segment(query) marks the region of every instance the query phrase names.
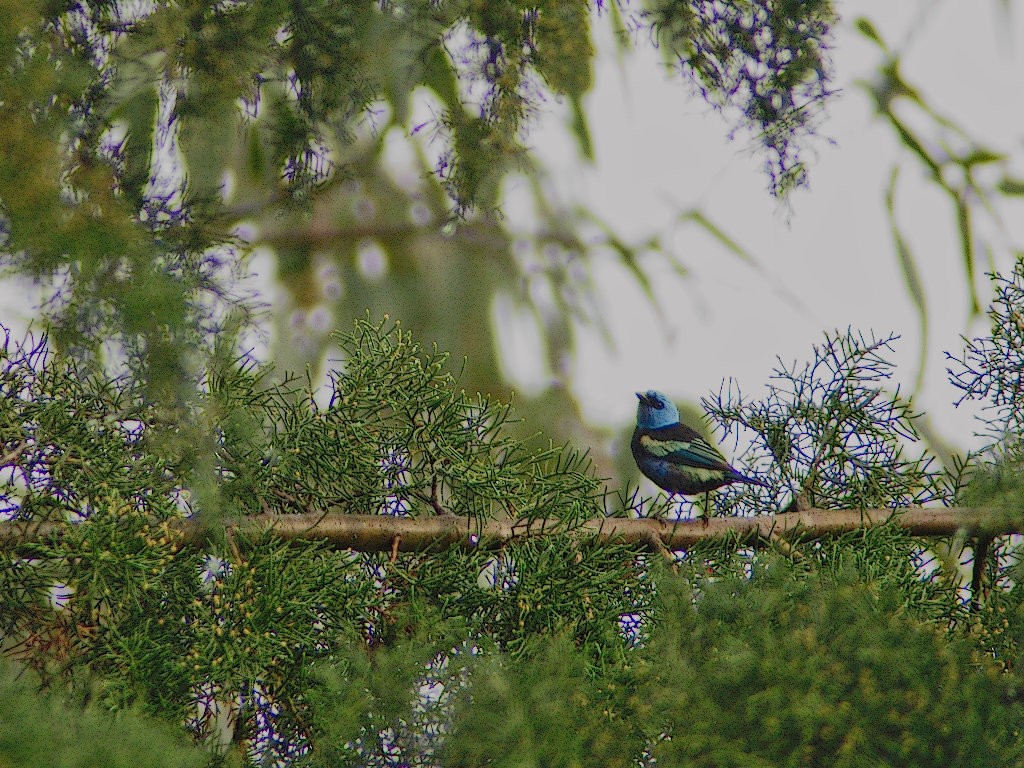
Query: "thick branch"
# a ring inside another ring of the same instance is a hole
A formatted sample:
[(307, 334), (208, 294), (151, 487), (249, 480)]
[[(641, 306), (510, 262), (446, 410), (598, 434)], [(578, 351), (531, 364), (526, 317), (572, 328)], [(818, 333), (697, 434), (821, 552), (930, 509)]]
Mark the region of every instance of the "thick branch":
[(472, 246), (498, 248), (505, 242), (501, 235), (485, 227), (469, 225), (460, 227), (453, 236), (446, 236), (430, 229), (413, 223), (384, 223), (380, 222), (364, 225), (338, 225), (333, 223), (321, 222), (307, 226), (285, 227), (262, 231), (255, 241), (275, 246), (331, 246), (341, 242), (351, 242), (369, 238), (389, 238), (413, 236), (439, 243), (443, 241), (460, 243)]
[[(573, 531), (574, 535), (604, 542), (617, 541), (651, 548), (686, 549), (701, 541), (731, 535), (748, 542), (772, 538), (819, 538), (883, 524), (895, 515), (898, 525), (917, 537), (950, 536), (962, 529), (969, 534), (997, 535), (1021, 532), (1021, 526), (1004, 520), (995, 525), (983, 510), (963, 508), (905, 508), (833, 511), (817, 509), (763, 516), (674, 522), (652, 519), (603, 518), (588, 521)], [(250, 536), (271, 528), (281, 539), (325, 540), (340, 549), (375, 552), (440, 550), (450, 546), (497, 548), (521, 537), (546, 535), (563, 530), (556, 520), (490, 521), (481, 525), (467, 517), (443, 516), (415, 519), (389, 516), (310, 513), (297, 515), (261, 515), (225, 521), (232, 534)], [(0, 548), (9, 550), (62, 535), (71, 524), (0, 522)], [(200, 545), (208, 533), (196, 520), (179, 520), (171, 522), (171, 530), (181, 535), (183, 544)]]

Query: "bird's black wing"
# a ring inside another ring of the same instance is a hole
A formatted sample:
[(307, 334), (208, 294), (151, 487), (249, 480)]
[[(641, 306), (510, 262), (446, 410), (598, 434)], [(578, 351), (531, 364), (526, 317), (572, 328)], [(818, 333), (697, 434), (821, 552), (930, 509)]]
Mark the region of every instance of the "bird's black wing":
[(639, 443), (642, 449), (652, 456), (685, 466), (724, 471), (734, 471), (719, 451), (692, 428), (677, 423), (669, 426), (651, 430), (645, 430), (639, 437)]

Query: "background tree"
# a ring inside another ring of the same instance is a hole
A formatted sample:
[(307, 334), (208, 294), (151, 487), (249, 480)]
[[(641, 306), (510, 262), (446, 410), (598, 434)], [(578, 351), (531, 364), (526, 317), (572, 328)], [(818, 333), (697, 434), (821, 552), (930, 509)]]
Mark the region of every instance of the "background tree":
[[(236, 328), (262, 301), (238, 284), (255, 249), (270, 248), (287, 299), (273, 310), (275, 358), (286, 370), (321, 365), (335, 318), (360, 317), (366, 308), (389, 312), (429, 339), (467, 358), (464, 384), (472, 391), (507, 394), (491, 332), (492, 305), (499, 291), (537, 319), (553, 376), (564, 381), (575, 319), (600, 322), (587, 283), (593, 253), (609, 245), (645, 286), (637, 260), (642, 251), (664, 251), (656, 238), (638, 249), (550, 199), (525, 140), (534, 113), (550, 95), (572, 103), (580, 156), (592, 154), (581, 99), (592, 86), (591, 23), (611, 24), (623, 43), (643, 36), (658, 43), (705, 97), (762, 138), (771, 186), (780, 196), (805, 180), (801, 152), (828, 91), (827, 51), (833, 12), (829, 3), (798, 4), (782, 10), (755, 3), (749, 17), (733, 6), (653, 4), (649, 8), (585, 3), (305, 3), (128, 5), (113, 3), (5, 6), (4, 142), (0, 184), (9, 265), (53, 285), (52, 337), (63, 353), (111, 361), (102, 343), (115, 338), (128, 351), (127, 362), (157, 385), (189, 391), (195, 356), (214, 331)], [(502, 185), (523, 178), (534, 191), (537, 221), (527, 226), (499, 216)], [(553, 393), (540, 417), (557, 434), (572, 435), (580, 420), (553, 417), (574, 412), (565, 392)], [(411, 164), (395, 174), (390, 159), (401, 150)]]

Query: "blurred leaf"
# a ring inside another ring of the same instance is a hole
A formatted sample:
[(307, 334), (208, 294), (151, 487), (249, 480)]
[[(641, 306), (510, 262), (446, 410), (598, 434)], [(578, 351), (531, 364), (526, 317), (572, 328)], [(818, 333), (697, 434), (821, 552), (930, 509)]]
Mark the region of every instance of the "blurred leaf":
[(895, 192), (899, 171), (898, 166), (894, 166), (891, 172), (885, 198), (886, 210), (897, 258), (904, 278), (904, 283), (917, 311), (921, 334), (918, 369), (912, 391), (919, 391), (923, 383), (925, 364), (928, 352), (929, 324), (927, 307), (923, 284), (911, 250), (905, 239), (896, 219), (895, 204)]
[(976, 316), (982, 312), (975, 279), (975, 249), (971, 210), (963, 194), (956, 194), (954, 198), (956, 206), (961, 246), (962, 259), (967, 281), (967, 289), (970, 301), (970, 311), (972, 316)]
[(510, 768), (529, 765), (571, 768), (594, 764), (610, 768), (632, 766), (640, 746), (637, 731), (627, 719), (612, 685), (603, 688), (588, 677), (580, 652), (562, 637), (532, 644), (518, 663), (498, 655), (474, 664), (470, 671), (470, 684), (458, 697), (450, 733), (442, 749), (443, 764), (454, 767), (488, 765)]
[(115, 79), (112, 85), (112, 98), (115, 106), (110, 115), (111, 122), (124, 121), (127, 129), (125, 137), (120, 147), (120, 155), (124, 165), (122, 173), (122, 186), (133, 207), (137, 209), (143, 205), (145, 190), (150, 178), (158, 107), (157, 84), (159, 80), (157, 69), (161, 58), (159, 54), (151, 54), (148, 59), (122, 58), (117, 66)]
[(979, 146), (974, 146), (968, 153), (959, 159), (960, 164), (969, 169), (977, 165), (981, 165), (1004, 162), (1007, 158), (1006, 153), (997, 152), (988, 148)]
[(997, 189), (1002, 193), (1011, 196), (1024, 196), (1024, 179), (1005, 176), (998, 182)]
[(681, 222), (693, 222), (703, 229), (735, 256), (750, 266), (758, 266), (752, 254), (727, 235), (725, 231), (715, 224), (701, 211), (697, 209), (691, 209), (680, 214), (677, 220)]
[(931, 173), (934, 179), (941, 183), (942, 179), (940, 164), (925, 147), (922, 141), (905, 123), (890, 112), (887, 116), (903, 144), (911, 151)]
[(451, 62), (445, 55), (443, 49), (439, 46), (432, 46), (425, 51), (424, 74), (423, 81), (425, 85), (432, 89), (450, 111), (456, 109), (460, 104), (457, 87), (457, 77)]
[(582, 155), (587, 161), (594, 162), (595, 158), (593, 145), (582, 104), (581, 97), (577, 96), (571, 96), (570, 101), (572, 116), (572, 131), (575, 136)]
[(206, 766), (208, 756), (191, 745), (169, 724), (132, 711), (115, 714), (95, 704), (83, 708), (50, 695), (42, 695), (29, 681), (30, 673), (17, 674), (12, 664), (0, 664), (0, 696), (4, 703), (4, 717), (0, 719), (0, 765), (22, 768), (116, 768), (181, 768)]
[(577, 100), (590, 90), (593, 84), (593, 66), (594, 50), (590, 32), (590, 14), (589, 3), (584, 0), (542, 0), (538, 8), (535, 33), (536, 49), (535, 67), (554, 92)]
[(222, 189), (224, 172), (228, 165), (228, 159), (238, 145), (241, 137), (239, 112), (234, 100), (219, 97), (215, 92), (179, 97), (175, 109), (179, 126), (178, 139), (184, 161), (189, 193), (192, 198), (199, 201), (218, 199)]
[(888, 52), (888, 48), (873, 23), (867, 17), (861, 16), (855, 19), (854, 24), (855, 28), (866, 38), (874, 43), (884, 51)]

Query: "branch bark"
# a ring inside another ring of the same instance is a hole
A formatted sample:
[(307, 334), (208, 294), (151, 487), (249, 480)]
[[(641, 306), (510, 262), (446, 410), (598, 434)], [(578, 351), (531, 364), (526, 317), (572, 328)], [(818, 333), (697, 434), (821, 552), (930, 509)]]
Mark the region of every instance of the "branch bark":
[[(602, 543), (616, 541), (656, 549), (682, 550), (705, 540), (731, 535), (750, 543), (771, 538), (820, 538), (884, 524), (895, 516), (895, 523), (917, 537), (951, 536), (963, 529), (968, 535), (999, 535), (1023, 532), (1021, 524), (1003, 519), (995, 520), (981, 508), (918, 508), (843, 510), (811, 509), (801, 511), (751, 517), (682, 521), (650, 519), (602, 518), (587, 521), (570, 533)], [(525, 537), (549, 535), (565, 530), (557, 520), (508, 521), (496, 520), (480, 523), (470, 518), (448, 515), (417, 519), (379, 515), (351, 515), (336, 513), (310, 513), (293, 515), (260, 515), (223, 521), (233, 535), (252, 536), (269, 529), (284, 540), (324, 540), (337, 548), (368, 552), (419, 551), (439, 550), (452, 546), (493, 549)], [(0, 521), (0, 550), (14, 550), (65, 534), (75, 524), (55, 523), (32, 523)], [(185, 519), (170, 521), (170, 529), (185, 545), (202, 546), (211, 533), (198, 520)]]

